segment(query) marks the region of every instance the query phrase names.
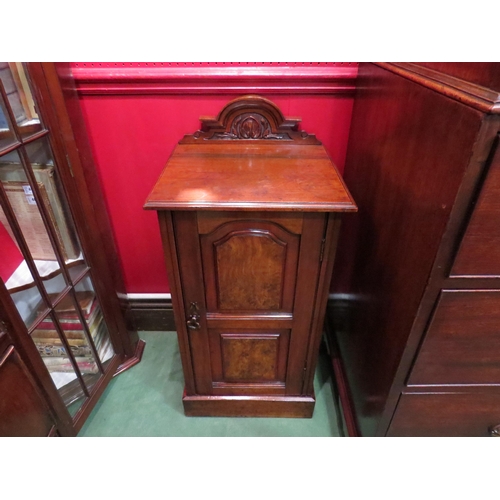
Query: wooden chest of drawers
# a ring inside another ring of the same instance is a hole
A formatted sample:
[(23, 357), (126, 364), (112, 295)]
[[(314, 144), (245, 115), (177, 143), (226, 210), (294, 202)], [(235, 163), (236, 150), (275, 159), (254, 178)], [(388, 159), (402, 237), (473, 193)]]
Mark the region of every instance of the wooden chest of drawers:
[(346, 221), (341, 232), (337, 271), (343, 275), (338, 289), (341, 307), (332, 306), (332, 317), (352, 400), (355, 423), (361, 435), (420, 436), (485, 436), (498, 434), (500, 416), (500, 63), (459, 63), (399, 64), (361, 64), (345, 172), (346, 182), (359, 206), (359, 219)]
[(217, 119), (204, 119), (204, 130), (184, 138), (177, 147), (144, 207), (157, 210), (164, 247), (185, 379), (184, 407), (186, 415), (234, 416), (311, 417), (314, 406), (313, 379), (333, 265), (340, 212), (355, 211), (356, 207), (322, 145), (313, 136), (297, 131), (297, 120), (285, 120), (271, 101), (254, 96), (236, 99), (223, 109)]

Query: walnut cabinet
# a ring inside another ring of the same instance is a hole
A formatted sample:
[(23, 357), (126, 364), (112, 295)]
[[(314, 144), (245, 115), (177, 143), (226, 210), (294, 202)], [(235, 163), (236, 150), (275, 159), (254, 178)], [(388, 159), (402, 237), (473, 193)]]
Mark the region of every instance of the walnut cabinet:
[(357, 209), (320, 141), (313, 136), (297, 130), (298, 119), (286, 119), (272, 102), (257, 96), (246, 96), (230, 102), (215, 119), (203, 118), (203, 129), (182, 139), (172, 155), (144, 207), (157, 210), (164, 247), (185, 379), (184, 406), (186, 415), (230, 416), (311, 417), (314, 407), (313, 379), (333, 264), (340, 214)]

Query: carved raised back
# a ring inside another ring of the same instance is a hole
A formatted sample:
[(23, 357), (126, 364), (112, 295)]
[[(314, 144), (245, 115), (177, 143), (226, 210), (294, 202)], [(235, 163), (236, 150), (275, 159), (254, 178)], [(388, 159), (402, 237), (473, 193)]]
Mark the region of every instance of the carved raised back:
[(310, 135), (304, 131), (298, 131), (298, 123), (302, 120), (298, 118), (285, 118), (277, 106), (269, 100), (256, 95), (247, 95), (233, 100), (224, 107), (216, 118), (206, 117), (199, 117), (203, 128), (191, 135), (187, 135), (179, 142), (183, 144), (202, 143), (206, 141), (230, 141), (234, 140), (253, 141), (289, 141), (304, 144), (321, 144), (314, 135)]

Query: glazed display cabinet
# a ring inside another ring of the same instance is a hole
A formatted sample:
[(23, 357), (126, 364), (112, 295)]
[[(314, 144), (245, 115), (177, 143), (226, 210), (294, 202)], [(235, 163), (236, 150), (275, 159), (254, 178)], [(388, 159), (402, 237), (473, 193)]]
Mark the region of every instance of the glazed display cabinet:
[(111, 245), (104, 232), (106, 221), (99, 220), (91, 200), (101, 195), (93, 189), (90, 193), (88, 183), (92, 176), (91, 165), (82, 163), (78, 148), (83, 138), (73, 135), (70, 117), (74, 120), (76, 115), (70, 110), (71, 80), (52, 64), (0, 63), (0, 395), (0, 436), (75, 435), (113, 375), (133, 362), (138, 341), (136, 332), (128, 331), (117, 293), (120, 285), (102, 249)]

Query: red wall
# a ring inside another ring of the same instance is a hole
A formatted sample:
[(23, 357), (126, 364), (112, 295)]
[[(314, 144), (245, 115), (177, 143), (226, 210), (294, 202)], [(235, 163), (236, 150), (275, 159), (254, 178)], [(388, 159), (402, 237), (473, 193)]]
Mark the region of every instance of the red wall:
[(169, 291), (164, 264), (156, 213), (141, 209), (176, 143), (185, 135), (198, 130), (200, 115), (216, 116), (226, 103), (241, 94), (256, 93), (270, 99), (278, 105), (286, 117), (302, 117), (301, 128), (315, 134), (323, 143), (339, 169), (343, 169), (350, 123), (357, 65), (348, 63), (297, 64), (285, 63), (239, 65), (235, 63), (187, 63), (148, 63), (71, 63), (77, 85), (96, 164), (102, 184), (123, 269), (127, 293), (161, 293)]
[(24, 259), (20, 251), (2, 223), (0, 223), (0, 248), (1, 252), (0, 265), (0, 278), (6, 283), (13, 273)]

